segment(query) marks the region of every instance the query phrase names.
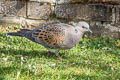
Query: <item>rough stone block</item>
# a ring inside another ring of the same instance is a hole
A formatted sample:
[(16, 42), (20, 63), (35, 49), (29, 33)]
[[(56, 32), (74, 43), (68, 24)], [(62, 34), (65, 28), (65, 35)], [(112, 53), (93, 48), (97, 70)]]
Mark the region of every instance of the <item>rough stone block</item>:
[(11, 0), (1, 0), (0, 3), (0, 14), (3, 14), (5, 16), (13, 16), (20, 15), (25, 16), (25, 10), (24, 12), (23, 10), (24, 13), (22, 14), (18, 13), (20, 9), (24, 7), (25, 5), (25, 3), (21, 1)]
[(119, 24), (120, 24), (120, 5), (116, 6), (116, 23)]
[(56, 23), (60, 21), (56, 19), (44, 20), (38, 20), (30, 19), (20, 18), (19, 24), (21, 25), (19, 26), (23, 26), (25, 28), (32, 28), (41, 27), (52, 23)]
[(38, 2), (47, 3), (55, 4), (55, 3), (59, 4), (68, 3), (84, 3), (90, 1), (88, 0), (31, 0), (29, 1), (34, 1)]
[(116, 4), (120, 4), (120, 0), (89, 0), (89, 3), (92, 3), (90, 2), (95, 3), (103, 3)]
[(112, 21), (112, 7), (114, 6), (110, 5), (100, 5), (96, 4), (98, 5), (94, 4), (90, 4), (89, 7), (90, 8), (92, 9), (93, 14), (90, 16), (92, 16), (91, 20), (96, 21)]
[(56, 3), (56, 0), (28, 0), (30, 1), (34, 1), (44, 3), (52, 3), (52, 4)]
[(90, 3), (105, 3), (116, 4), (120, 4), (120, 0), (56, 0), (57, 5), (58, 4), (69, 3), (85, 3), (83, 4)]
[(90, 0), (56, 0), (57, 5), (58, 4), (69, 3), (86, 3)]
[(55, 7), (55, 11), (56, 17), (62, 18), (79, 19), (89, 20), (104, 21), (111, 21), (112, 17), (111, 19), (112, 13), (112, 8), (108, 6), (102, 5), (89, 5), (75, 4), (61, 4), (63, 5), (58, 5)]
[(72, 18), (79, 19), (90, 19), (92, 14), (91, 9), (87, 6), (89, 5), (72, 4), (61, 4), (63, 5), (58, 5), (55, 7), (55, 11), (56, 17), (63, 18), (69, 18), (67, 19), (71, 18), (74, 19)]
[[(18, 11), (16, 15), (19, 16), (23, 17), (27, 17), (27, 4), (26, 6), (27, 2), (24, 2), (24, 6), (23, 4), (20, 9)], [(20, 0), (20, 2), (21, 2), (21, 1)], [(23, 2), (22, 1), (22, 3), (23, 3)]]
[(120, 25), (115, 26), (105, 22), (105, 23), (98, 22), (94, 22), (94, 21), (90, 23), (91, 27), (90, 27), (93, 32), (92, 36), (93, 35), (94, 36), (98, 36), (105, 35), (112, 38), (120, 38), (120, 28), (118, 26)]
[(55, 4), (55, 3), (59, 4), (70, 3), (85, 3), (83, 4), (90, 3), (105, 3), (116, 4), (120, 4), (120, 0), (29, 0), (32, 1), (41, 2), (46, 3), (44, 2)]
[(32, 2), (28, 2), (28, 8), (27, 12), (29, 12), (27, 14), (28, 18), (37, 19), (48, 19), (50, 17), (51, 11), (51, 5), (46, 3)]
[(3, 17), (1, 18), (0, 19), (0, 24), (19, 24), (19, 17)]

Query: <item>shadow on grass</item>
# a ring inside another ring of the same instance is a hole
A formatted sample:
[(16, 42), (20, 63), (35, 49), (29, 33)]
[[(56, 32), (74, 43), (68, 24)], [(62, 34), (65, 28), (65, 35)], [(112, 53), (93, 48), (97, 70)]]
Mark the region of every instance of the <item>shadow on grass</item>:
[[(1, 48), (0, 53), (6, 53), (4, 54), (15, 56), (20, 55), (24, 57), (27, 56), (27, 57), (31, 57), (35, 58), (36, 57), (40, 57), (38, 58), (45, 56), (43, 57), (48, 58), (48, 52), (46, 51), (40, 51), (32, 50), (28, 51), (22, 50), (16, 50), (12, 49), (8, 50), (4, 49), (2, 49)], [(55, 54), (51, 53), (52, 55), (51, 54), (50, 58), (54, 57)]]

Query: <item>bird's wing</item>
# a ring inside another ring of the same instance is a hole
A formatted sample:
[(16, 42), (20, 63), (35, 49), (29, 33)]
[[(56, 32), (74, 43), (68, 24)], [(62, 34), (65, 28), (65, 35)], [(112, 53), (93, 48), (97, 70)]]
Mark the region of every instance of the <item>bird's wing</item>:
[(65, 27), (64, 26), (66, 25), (52, 24), (50, 25), (49, 25), (42, 27), (38, 29), (35, 29), (32, 33), (32, 37), (35, 38), (35, 41), (41, 44), (46, 47), (55, 48), (60, 48), (60, 46), (66, 38), (65, 33)]

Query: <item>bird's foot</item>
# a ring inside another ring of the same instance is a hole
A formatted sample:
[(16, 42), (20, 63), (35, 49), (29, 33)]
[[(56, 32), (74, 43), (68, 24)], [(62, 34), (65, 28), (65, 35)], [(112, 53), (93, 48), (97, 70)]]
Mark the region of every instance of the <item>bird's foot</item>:
[(47, 55), (48, 55), (49, 58), (51, 55), (50, 51), (49, 50)]
[(62, 58), (58, 52), (57, 51), (56, 55), (59, 59), (63, 59)]

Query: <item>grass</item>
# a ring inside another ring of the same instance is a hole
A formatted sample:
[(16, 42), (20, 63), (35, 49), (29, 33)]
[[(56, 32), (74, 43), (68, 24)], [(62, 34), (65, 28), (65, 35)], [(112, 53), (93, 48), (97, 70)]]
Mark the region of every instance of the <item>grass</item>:
[(78, 45), (70, 50), (64, 51), (60, 51), (62, 58), (62, 60), (58, 59), (54, 54), (50, 57), (47, 56), (47, 49), (40, 45), (32, 42), (24, 38), (18, 37), (13, 37), (11, 36), (7, 37), (6, 38), (5, 33), (11, 31), (15, 31), (16, 29), (10, 27), (6, 28), (8, 29), (0, 28), (0, 80), (120, 80), (120, 40), (115, 39), (111, 39), (104, 36), (103, 37), (95, 38), (89, 38), (86, 36), (82, 39)]

